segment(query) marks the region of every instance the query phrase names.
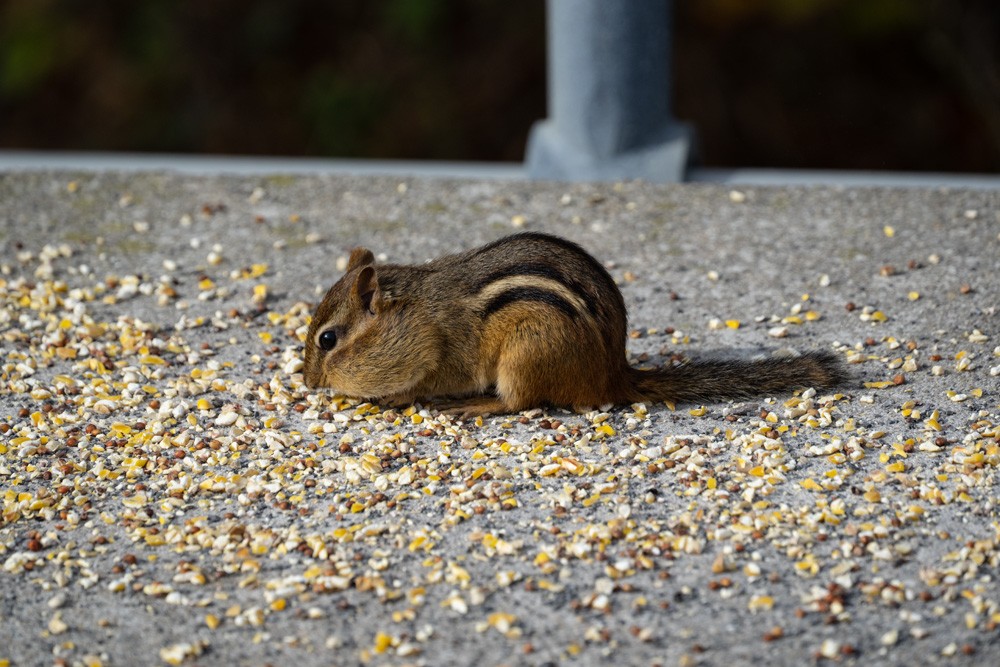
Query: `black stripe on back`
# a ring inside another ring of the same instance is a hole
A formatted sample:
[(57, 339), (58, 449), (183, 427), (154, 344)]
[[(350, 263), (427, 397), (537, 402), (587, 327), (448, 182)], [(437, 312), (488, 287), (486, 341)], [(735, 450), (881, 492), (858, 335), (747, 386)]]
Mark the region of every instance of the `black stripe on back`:
[(472, 293), (478, 293), (491, 284), (504, 279), (517, 276), (537, 276), (552, 280), (566, 287), (577, 295), (588, 307), (591, 313), (596, 313), (595, 300), (578, 281), (566, 279), (562, 273), (550, 265), (534, 262), (527, 262), (508, 266), (500, 269), (477, 281), (472, 287)]
[(548, 278), (565, 285), (566, 282), (560, 272), (549, 265), (535, 262), (525, 262), (504, 267), (477, 281), (472, 288), (473, 293), (477, 293), (492, 283), (510, 277), (521, 275), (530, 275)]
[(554, 293), (543, 289), (529, 287), (511, 288), (499, 294), (486, 303), (483, 312), (483, 318), (487, 317), (510, 304), (520, 301), (530, 301), (539, 302), (557, 308), (571, 318), (575, 318), (578, 314), (575, 308), (566, 300)]

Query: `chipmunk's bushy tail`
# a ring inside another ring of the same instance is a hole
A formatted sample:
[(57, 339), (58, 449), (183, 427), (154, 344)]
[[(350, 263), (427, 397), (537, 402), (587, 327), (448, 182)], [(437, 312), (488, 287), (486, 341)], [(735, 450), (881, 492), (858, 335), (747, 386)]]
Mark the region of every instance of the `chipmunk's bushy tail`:
[(632, 369), (632, 401), (683, 403), (744, 399), (786, 393), (799, 387), (831, 388), (846, 382), (847, 374), (839, 358), (832, 353), (816, 351), (792, 357), (771, 358), (760, 360), (695, 360), (678, 365), (649, 370)]

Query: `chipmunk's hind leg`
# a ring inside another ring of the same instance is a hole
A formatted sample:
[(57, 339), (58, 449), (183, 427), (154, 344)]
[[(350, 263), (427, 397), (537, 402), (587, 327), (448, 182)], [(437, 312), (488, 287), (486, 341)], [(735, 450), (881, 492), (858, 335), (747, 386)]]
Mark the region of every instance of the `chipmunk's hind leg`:
[(496, 389), (497, 396), (510, 412), (546, 406), (571, 407), (581, 405), (598, 405), (608, 402), (607, 378), (599, 371), (606, 366), (594, 358), (603, 354), (603, 347), (596, 341), (586, 341), (579, 338), (564, 338), (559, 335), (566, 327), (553, 327), (551, 323), (532, 319), (520, 321), (502, 345), (497, 362)]
[(470, 419), (479, 416), (485, 416), (495, 414), (506, 414), (514, 411), (509, 409), (504, 401), (496, 397), (488, 396), (481, 396), (464, 399), (437, 402), (433, 405), (443, 413), (461, 416), (464, 419)]
[[(564, 317), (563, 313), (525, 316), (523, 312), (516, 315), (512, 313), (502, 325), (505, 336), (498, 336), (498, 348), (488, 375), (495, 378), (495, 394), (449, 404), (447, 411), (468, 417), (480, 414), (506, 414), (548, 406), (572, 408), (579, 406), (596, 406), (617, 402), (620, 392), (613, 383), (616, 378), (624, 377), (624, 371), (617, 373), (610, 369), (614, 365), (606, 357), (607, 351), (597, 332), (578, 326), (579, 322), (571, 321), (565, 326), (554, 326), (549, 317)], [(499, 316), (493, 326), (501, 325)], [(624, 366), (624, 354), (618, 363)]]

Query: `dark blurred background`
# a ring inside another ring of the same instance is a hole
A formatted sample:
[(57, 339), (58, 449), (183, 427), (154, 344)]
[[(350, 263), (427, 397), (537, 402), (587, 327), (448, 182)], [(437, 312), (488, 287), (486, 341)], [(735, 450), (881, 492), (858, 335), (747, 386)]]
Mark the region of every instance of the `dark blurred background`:
[[(543, 1), (491, 0), (0, 0), (0, 149), (96, 150), (506, 161), (521, 161), (530, 125), (545, 116), (545, 34)], [(996, 0), (675, 0), (673, 110), (697, 129), (700, 163), (707, 166), (918, 170), (1000, 172), (1000, 3)]]

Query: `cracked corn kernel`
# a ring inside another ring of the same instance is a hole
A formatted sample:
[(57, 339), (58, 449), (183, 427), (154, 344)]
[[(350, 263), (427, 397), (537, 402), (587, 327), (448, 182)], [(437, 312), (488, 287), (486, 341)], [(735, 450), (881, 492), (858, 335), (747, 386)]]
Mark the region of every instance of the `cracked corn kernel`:
[(66, 632), (70, 627), (62, 620), (62, 611), (56, 611), (48, 624), (48, 631), (53, 635), (58, 635)]
[(196, 657), (202, 654), (208, 643), (201, 641), (190, 643), (184, 642), (170, 645), (160, 649), (159, 654), (160, 658), (165, 662), (171, 665), (179, 665), (191, 658)]
[(595, 432), (600, 435), (605, 436), (614, 436), (616, 432), (612, 425), (606, 422), (599, 424), (595, 429)]

